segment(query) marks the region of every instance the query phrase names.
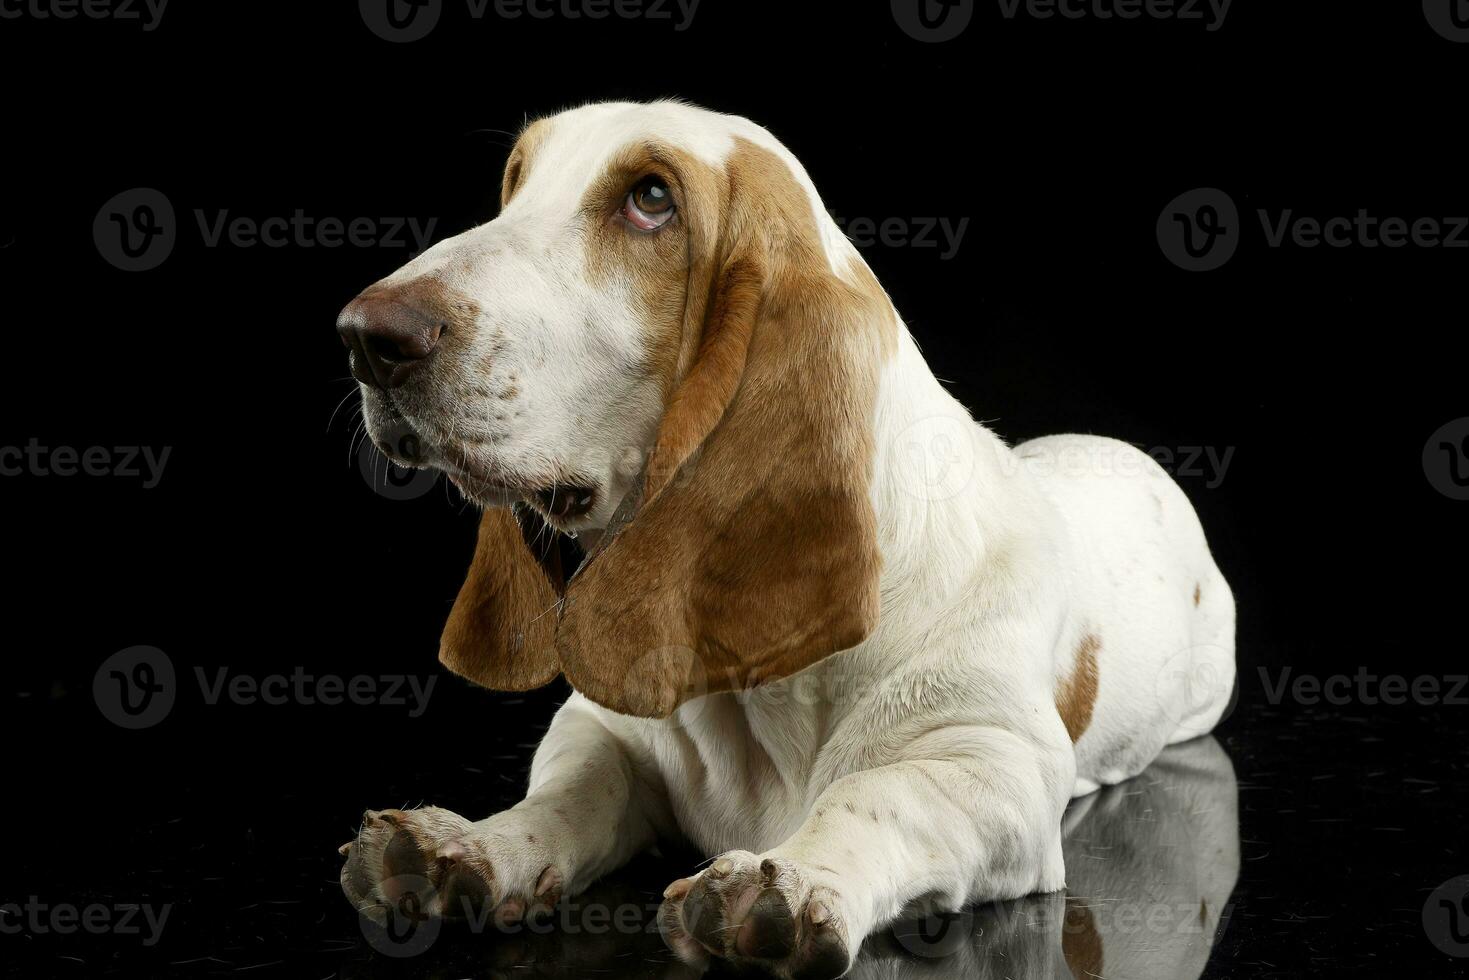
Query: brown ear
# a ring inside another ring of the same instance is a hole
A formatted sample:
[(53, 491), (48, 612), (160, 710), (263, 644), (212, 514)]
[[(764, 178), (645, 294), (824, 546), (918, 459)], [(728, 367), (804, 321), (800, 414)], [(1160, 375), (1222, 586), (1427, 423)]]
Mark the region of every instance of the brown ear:
[(525, 691), (549, 683), (561, 671), (554, 647), (559, 595), (563, 585), (558, 551), (552, 535), (529, 508), (518, 507), (514, 510), (489, 507), (482, 516), (475, 556), (441, 637), (440, 661), (453, 672), (493, 690)]
[(650, 463), (638, 514), (568, 585), (556, 642), (563, 672), (579, 693), (619, 713), (664, 718), (691, 696), (752, 687), (794, 673), (865, 639), (877, 623), (880, 559), (870, 495), (874, 449), (872, 429), (878, 363), (892, 339), (892, 308), (859, 259), (852, 262), (851, 283), (831, 271), (813, 220), (811, 204), (782, 162), (761, 149), (739, 150), (725, 234), (739, 244), (726, 247), (709, 301), (695, 360), (672, 395)]

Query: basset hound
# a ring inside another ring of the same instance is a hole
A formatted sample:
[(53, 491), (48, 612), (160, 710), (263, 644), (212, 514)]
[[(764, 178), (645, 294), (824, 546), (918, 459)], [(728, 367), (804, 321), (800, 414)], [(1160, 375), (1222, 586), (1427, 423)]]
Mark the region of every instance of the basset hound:
[[(342, 887), (360, 908), (382, 911), (406, 900), (445, 918), (490, 911), (501, 922), (542, 915), (664, 837), (689, 841), (714, 860), (668, 887), (659, 920), (670, 947), (693, 964), (719, 958), (787, 977), (837, 977), (849, 969), (865, 936), (906, 914), (1063, 889), (1062, 815), (1070, 800), (1141, 772), (1165, 746), (1208, 733), (1228, 706), (1234, 678), (1234, 603), (1187, 497), (1153, 460), (1125, 443), (1088, 435), (1051, 436), (1011, 447), (975, 421), (935, 378), (878, 281), (827, 212), (803, 166), (766, 130), (744, 119), (666, 101), (586, 105), (527, 125), (508, 158), (497, 219), (437, 244), (354, 299), (338, 319), (375, 445), (399, 464), (439, 468), (483, 511), (476, 554), (442, 636), (439, 659), (451, 670), (492, 690), (525, 691), (564, 675), (574, 690), (536, 751), (524, 802), (478, 821), (438, 808), (368, 811), (342, 871)], [(574, 537), (586, 554), (573, 569), (557, 539)]]

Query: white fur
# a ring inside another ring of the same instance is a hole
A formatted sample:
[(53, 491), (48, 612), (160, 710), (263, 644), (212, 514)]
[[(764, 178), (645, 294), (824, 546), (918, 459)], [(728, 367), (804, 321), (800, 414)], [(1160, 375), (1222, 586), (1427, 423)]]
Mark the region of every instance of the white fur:
[[(1166, 744), (1206, 733), (1224, 711), (1233, 680), (1233, 602), (1186, 496), (1153, 461), (1128, 445), (1088, 435), (1055, 436), (1010, 448), (979, 424), (936, 380), (904, 326), (896, 354), (883, 366), (873, 423), (878, 451), (872, 492), (884, 565), (879, 626), (866, 643), (754, 692), (698, 698), (665, 722), (623, 718), (575, 695), (560, 709), (534, 760), (527, 802), (480, 825), (505, 842), (507, 862), (558, 863), (572, 893), (664, 835), (683, 835), (710, 856), (728, 851), (782, 860), (832, 895), (853, 953), (864, 935), (908, 910), (1056, 891), (1065, 885), (1061, 817), (1070, 798), (1140, 773)], [(623, 296), (586, 295), (567, 211), (605, 158), (630, 139), (652, 132), (710, 160), (721, 160), (738, 134), (777, 150), (809, 193), (834, 271), (863, 261), (829, 217), (803, 169), (770, 135), (747, 121), (671, 103), (585, 107), (558, 118), (530, 183), (498, 221), (431, 250), (401, 273), (409, 276), (434, 263), (458, 270), (459, 285), (501, 317), (543, 317), (541, 339), (516, 339), (513, 364), (539, 413), (506, 436), (521, 466), (538, 452), (612, 473), (613, 447), (644, 444), (657, 419), (648, 391), (628, 389), (621, 372), (638, 356), (630, 305)], [(1074, 746), (1056, 709), (1057, 691), (1075, 669), (1078, 646), (1088, 634), (1098, 641), (1099, 692), (1090, 725)], [(578, 398), (595, 398), (606, 431), (581, 432), (570, 424)], [(507, 829), (538, 831), (550, 850), (527, 862)], [(575, 340), (592, 305), (602, 312), (596, 339)], [(569, 828), (544, 818), (552, 807), (584, 815)], [(501, 258), (500, 263), (464, 263), (467, 250)]]

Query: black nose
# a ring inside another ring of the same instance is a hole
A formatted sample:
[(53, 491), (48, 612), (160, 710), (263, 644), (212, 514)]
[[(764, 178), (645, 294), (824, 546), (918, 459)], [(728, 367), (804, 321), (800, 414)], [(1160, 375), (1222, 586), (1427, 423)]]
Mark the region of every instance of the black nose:
[(337, 329), (351, 353), (351, 373), (364, 384), (383, 389), (395, 388), (404, 384), (415, 369), (425, 362), (438, 344), (444, 328), (443, 322), (403, 302), (393, 289), (370, 289), (349, 303), (338, 316)]

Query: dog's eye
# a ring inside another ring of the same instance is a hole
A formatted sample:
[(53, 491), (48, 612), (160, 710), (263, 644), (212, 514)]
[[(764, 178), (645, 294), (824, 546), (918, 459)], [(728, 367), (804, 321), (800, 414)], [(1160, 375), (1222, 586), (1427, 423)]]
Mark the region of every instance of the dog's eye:
[(666, 184), (658, 177), (648, 177), (641, 181), (629, 194), (623, 209), (624, 215), (634, 226), (646, 231), (657, 230), (671, 218), (675, 211), (672, 193)]

